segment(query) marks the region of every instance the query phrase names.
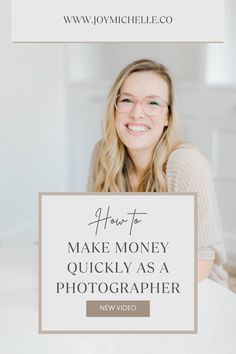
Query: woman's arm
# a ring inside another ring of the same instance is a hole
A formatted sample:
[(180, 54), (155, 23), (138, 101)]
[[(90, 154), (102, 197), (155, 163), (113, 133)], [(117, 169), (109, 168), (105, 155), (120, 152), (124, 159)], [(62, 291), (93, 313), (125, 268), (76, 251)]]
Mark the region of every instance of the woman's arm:
[(173, 192), (197, 192), (197, 222), (198, 226), (197, 230), (198, 242), (198, 280), (200, 281), (208, 277), (208, 276), (222, 284), (227, 285), (227, 275), (222, 266), (226, 259), (226, 254), (222, 237), (222, 231), (216, 195), (210, 166), (208, 160), (201, 154), (199, 150), (189, 145), (184, 145), (171, 154), (167, 164), (167, 177), (168, 191)]
[(199, 259), (198, 262), (198, 282), (199, 282), (207, 278), (209, 275), (214, 262), (213, 260), (203, 260)]

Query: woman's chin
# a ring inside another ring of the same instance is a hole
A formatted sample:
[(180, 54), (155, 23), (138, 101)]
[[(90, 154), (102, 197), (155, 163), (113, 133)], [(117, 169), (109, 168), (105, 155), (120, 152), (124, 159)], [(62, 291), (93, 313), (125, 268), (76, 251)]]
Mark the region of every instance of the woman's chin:
[(156, 139), (151, 139), (151, 137), (150, 136), (146, 137), (144, 136), (145, 135), (137, 137), (123, 136), (121, 140), (125, 146), (128, 150), (132, 150), (143, 151), (148, 150), (148, 151), (153, 149), (157, 142)]
[(128, 150), (129, 151), (142, 151), (149, 150), (150, 147), (146, 144), (141, 142), (134, 142), (126, 141), (128, 142), (123, 142), (126, 147)]

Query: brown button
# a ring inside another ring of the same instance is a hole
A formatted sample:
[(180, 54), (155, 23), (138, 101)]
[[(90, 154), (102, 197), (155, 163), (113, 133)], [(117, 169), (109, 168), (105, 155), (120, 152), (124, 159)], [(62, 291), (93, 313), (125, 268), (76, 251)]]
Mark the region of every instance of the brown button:
[(86, 301), (86, 316), (89, 317), (150, 317), (150, 301)]

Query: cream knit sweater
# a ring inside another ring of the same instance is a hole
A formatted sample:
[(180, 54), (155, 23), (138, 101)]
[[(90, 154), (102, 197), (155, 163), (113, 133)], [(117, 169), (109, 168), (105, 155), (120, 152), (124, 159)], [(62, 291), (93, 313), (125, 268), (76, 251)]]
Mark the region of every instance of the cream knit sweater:
[[(173, 151), (168, 160), (166, 172), (167, 184), (169, 192), (197, 192), (198, 200), (198, 258), (206, 260), (214, 260), (214, 264), (209, 277), (222, 285), (227, 286), (228, 275), (224, 270), (222, 266), (225, 262), (227, 258), (222, 237), (222, 233), (216, 195), (210, 166), (208, 161), (196, 147), (186, 144)], [(94, 191), (93, 187), (95, 178), (94, 171), (94, 166), (99, 150), (100, 144), (97, 144), (94, 150), (91, 162), (88, 184), (88, 191)]]

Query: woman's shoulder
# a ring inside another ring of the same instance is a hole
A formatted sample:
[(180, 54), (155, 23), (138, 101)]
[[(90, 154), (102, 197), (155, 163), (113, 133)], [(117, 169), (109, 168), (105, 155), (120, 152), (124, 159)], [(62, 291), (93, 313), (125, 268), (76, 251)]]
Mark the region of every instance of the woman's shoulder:
[(210, 168), (209, 160), (207, 158), (197, 146), (189, 143), (183, 143), (173, 150), (170, 155), (167, 162), (167, 170), (174, 169), (172, 168), (181, 170), (182, 169), (186, 170), (193, 169), (201, 169), (205, 170)]
[(211, 167), (209, 162), (207, 158), (201, 151), (197, 146), (190, 144), (182, 144), (171, 153), (167, 162), (166, 173), (169, 190), (177, 187), (184, 189), (188, 187), (193, 189), (197, 189), (202, 188), (203, 185), (208, 186), (212, 185), (212, 176)]

